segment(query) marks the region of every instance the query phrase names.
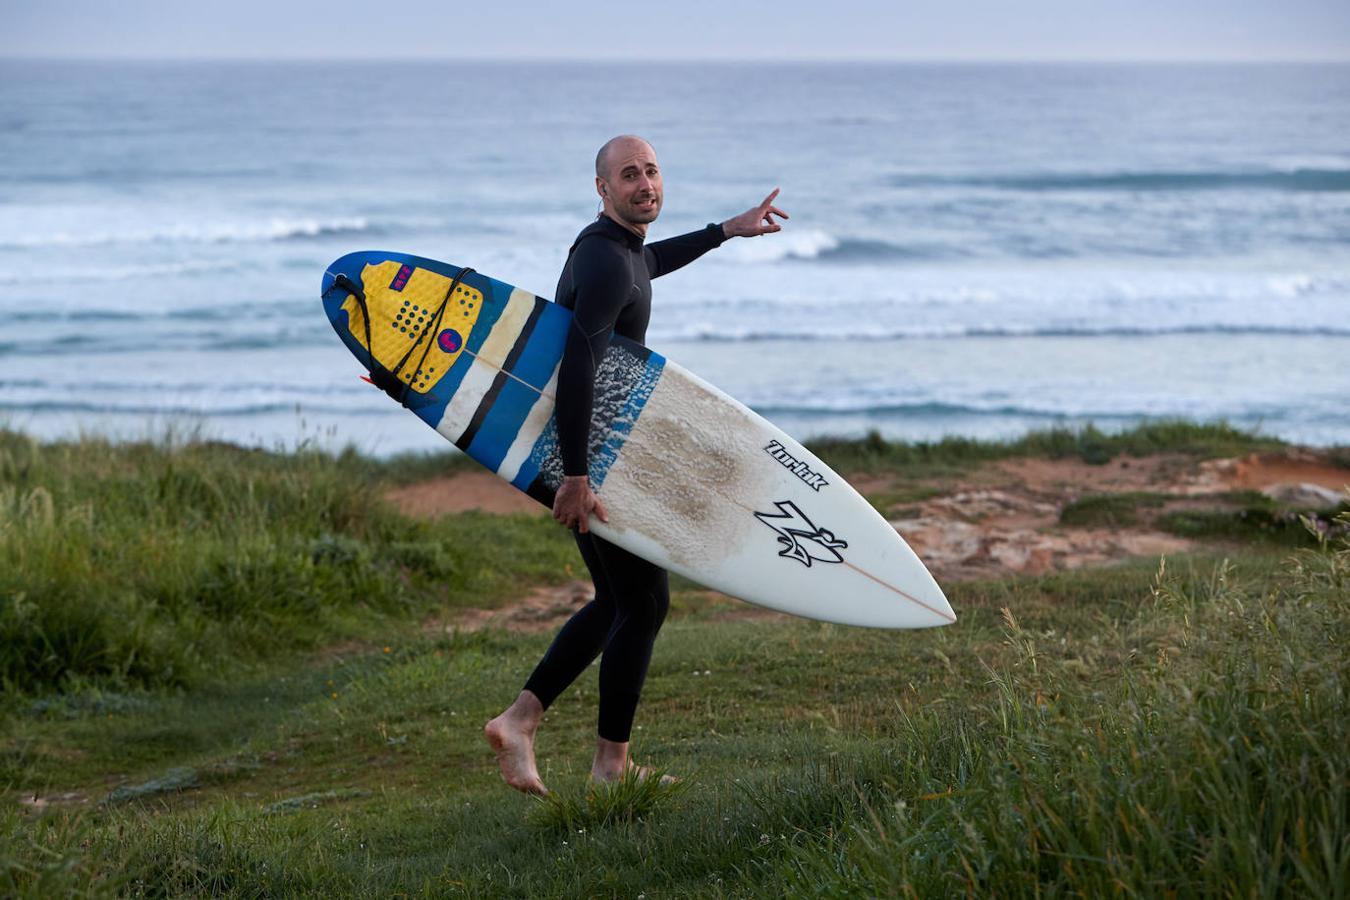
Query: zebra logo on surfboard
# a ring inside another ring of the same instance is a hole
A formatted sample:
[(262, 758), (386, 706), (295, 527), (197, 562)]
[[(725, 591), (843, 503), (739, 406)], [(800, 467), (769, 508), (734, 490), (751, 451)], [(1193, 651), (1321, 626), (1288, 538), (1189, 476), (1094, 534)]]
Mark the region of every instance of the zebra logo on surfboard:
[(836, 564), (844, 561), (838, 549), (848, 548), (848, 542), (837, 538), (830, 530), (817, 527), (792, 501), (775, 501), (778, 513), (754, 512), (755, 517), (778, 533), (778, 542), (784, 547), (777, 555), (797, 560), (809, 568), (813, 561)]

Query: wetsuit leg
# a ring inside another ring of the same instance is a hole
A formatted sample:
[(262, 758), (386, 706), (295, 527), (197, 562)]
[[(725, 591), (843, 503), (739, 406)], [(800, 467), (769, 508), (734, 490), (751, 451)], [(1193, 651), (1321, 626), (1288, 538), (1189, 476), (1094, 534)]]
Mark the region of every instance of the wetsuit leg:
[(598, 736), (614, 742), (627, 742), (650, 662), (655, 640), (669, 609), (668, 577), (665, 570), (599, 538), (591, 538), (618, 599), (616, 617), (600, 664)]
[(579, 610), (565, 623), (525, 684), (525, 688), (536, 695), (546, 710), (554, 701), (601, 652), (612, 628), (616, 612), (615, 597), (603, 568), (590, 543), (590, 536), (574, 531), (573, 534), (584, 561), (591, 573), (595, 588), (595, 598)]
[(627, 742), (651, 657), (652, 647), (670, 605), (666, 571), (596, 536), (575, 533), (577, 545), (591, 573), (597, 595), (565, 624), (525, 685), (547, 708), (603, 650), (600, 672), (599, 736), (610, 741)]

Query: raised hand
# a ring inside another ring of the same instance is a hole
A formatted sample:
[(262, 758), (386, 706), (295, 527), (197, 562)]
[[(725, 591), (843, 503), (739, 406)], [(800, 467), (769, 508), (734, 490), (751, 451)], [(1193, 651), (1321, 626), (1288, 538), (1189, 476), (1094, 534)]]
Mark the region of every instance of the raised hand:
[(779, 193), (779, 189), (775, 188), (759, 205), (722, 223), (723, 232), (728, 237), (752, 237), (780, 231), (782, 226), (774, 221), (775, 215), (785, 220), (791, 217), (786, 212), (774, 206), (773, 202)]

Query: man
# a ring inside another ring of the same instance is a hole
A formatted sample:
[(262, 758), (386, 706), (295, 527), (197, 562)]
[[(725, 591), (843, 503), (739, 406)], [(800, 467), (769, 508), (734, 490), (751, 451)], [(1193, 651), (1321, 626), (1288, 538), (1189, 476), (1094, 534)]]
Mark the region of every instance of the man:
[(760, 205), (720, 224), (644, 247), (648, 226), (658, 217), (663, 201), (663, 182), (654, 149), (642, 138), (624, 134), (607, 142), (597, 154), (595, 185), (603, 207), (596, 221), (581, 231), (572, 246), (554, 300), (575, 313), (558, 373), (556, 413), (559, 445), (565, 477), (556, 494), (552, 516), (571, 530), (595, 584), (595, 598), (564, 625), (513, 704), (484, 728), (498, 759), (503, 777), (510, 786), (528, 793), (545, 794), (533, 754), (533, 739), (544, 710), (601, 653), (598, 738), (590, 776), (599, 781), (614, 781), (636, 766), (628, 758), (630, 731), (655, 640), (669, 605), (666, 571), (588, 532), (589, 516), (608, 522), (606, 509), (591, 489), (587, 478), (589, 433), (596, 370), (614, 333), (643, 343), (652, 304), (650, 280), (681, 267), (732, 237), (753, 237), (781, 230), (774, 217), (789, 218), (773, 204), (777, 188)]

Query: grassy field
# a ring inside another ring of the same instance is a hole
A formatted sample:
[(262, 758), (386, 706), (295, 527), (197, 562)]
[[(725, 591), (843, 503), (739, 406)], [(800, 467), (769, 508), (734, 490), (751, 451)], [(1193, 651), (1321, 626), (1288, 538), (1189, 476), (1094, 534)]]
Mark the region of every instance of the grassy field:
[[(958, 625), (926, 632), (880, 632), (788, 619), (750, 617), (683, 584), (659, 642), (634, 738), (638, 759), (685, 777), (674, 791), (636, 783), (597, 792), (586, 785), (595, 715), (595, 676), (587, 674), (551, 709), (537, 748), (552, 801), (534, 801), (502, 787), (480, 726), (512, 698), (550, 636), (452, 632), (431, 625), (457, 607), (491, 605), (581, 570), (568, 539), (546, 519), (468, 514), (414, 523), (379, 502), (382, 485), (409, 479), (398, 467), (346, 455), (256, 453), (218, 445), (43, 445), (0, 431), (0, 896), (665, 896), (1202, 895), (1350, 896), (1350, 708), (1350, 547), (1343, 534), (1295, 549), (1285, 532), (1227, 526), (1243, 511), (1195, 525), (1208, 548), (1184, 558), (949, 586)], [(834, 442), (822, 450), (849, 471), (970, 466), (989, 457), (1096, 454), (1106, 437), (1083, 433), (938, 452), (876, 441)], [(1104, 452), (1236, 453), (1270, 445), (1226, 430), (1180, 426), (1115, 438)], [(1116, 503), (1094, 499), (1069, 514), (1112, 523), (1154, 500), (1142, 494)], [(419, 460), (421, 475), (442, 471), (437, 461)]]

